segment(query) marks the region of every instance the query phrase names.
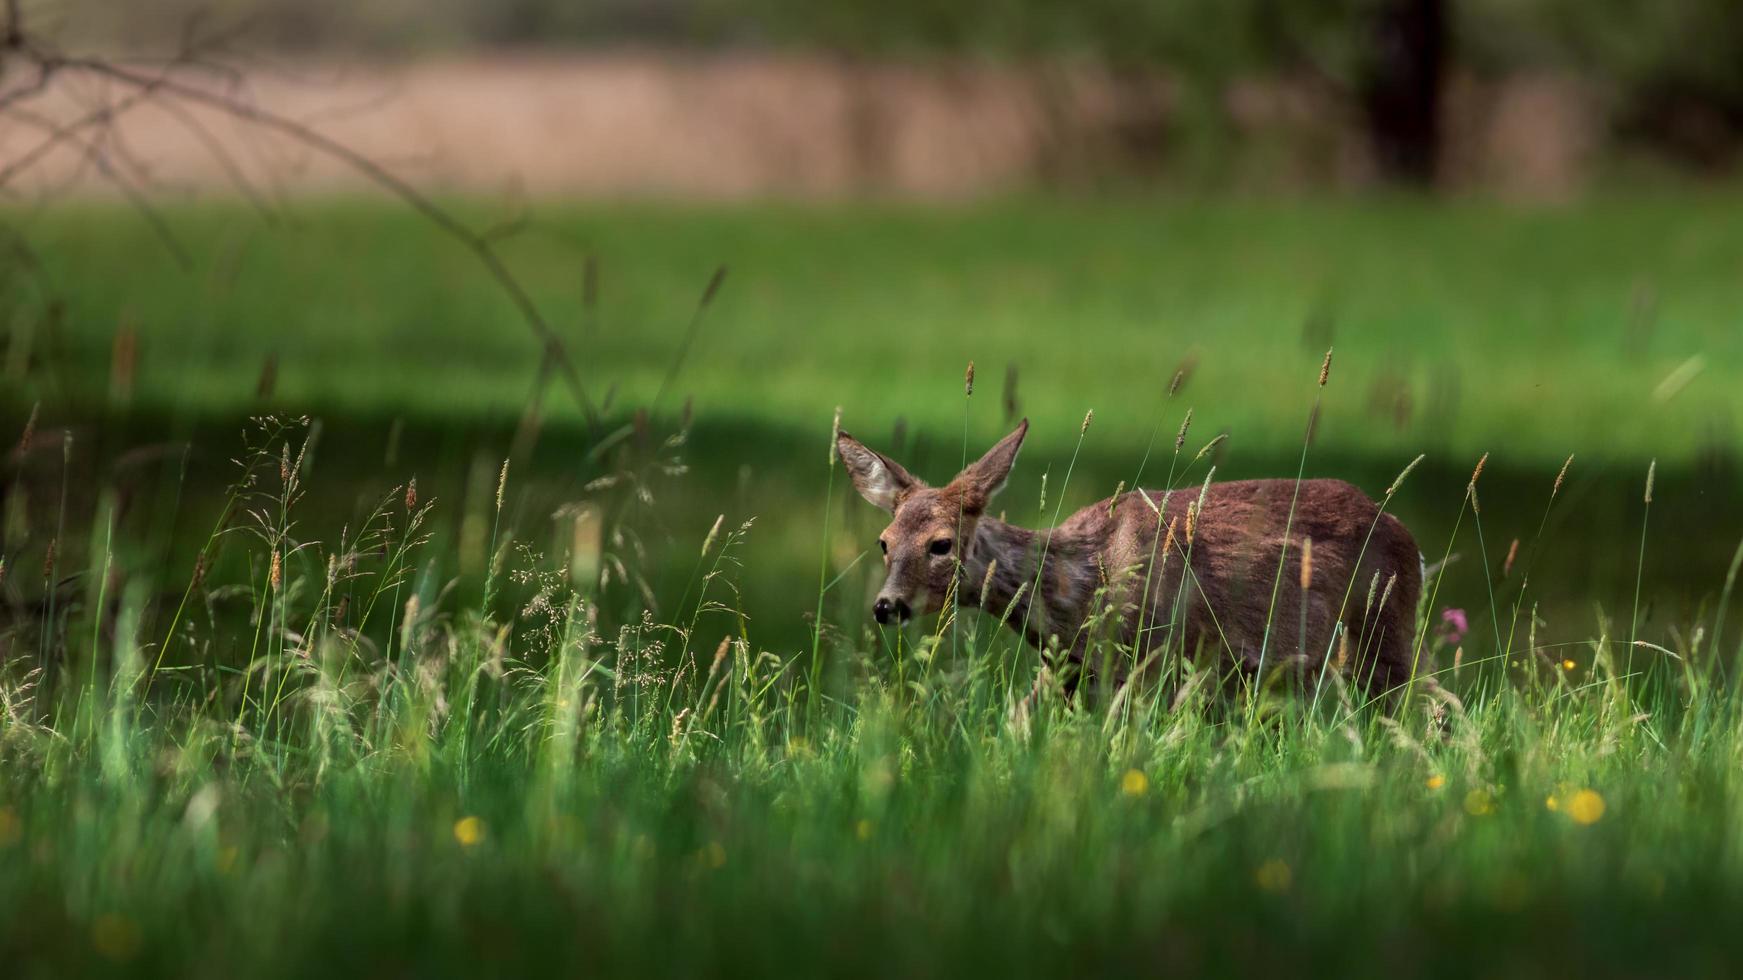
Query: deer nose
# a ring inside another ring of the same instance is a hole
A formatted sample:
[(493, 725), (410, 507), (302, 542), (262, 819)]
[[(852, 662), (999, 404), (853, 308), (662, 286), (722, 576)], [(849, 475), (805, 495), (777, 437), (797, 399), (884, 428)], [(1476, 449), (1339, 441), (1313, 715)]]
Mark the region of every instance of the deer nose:
[(911, 615), (910, 607), (905, 601), (898, 599), (893, 601), (887, 598), (881, 597), (875, 601), (873, 608), (873, 616), (879, 624), (889, 624), (893, 620), (899, 622), (906, 621)]

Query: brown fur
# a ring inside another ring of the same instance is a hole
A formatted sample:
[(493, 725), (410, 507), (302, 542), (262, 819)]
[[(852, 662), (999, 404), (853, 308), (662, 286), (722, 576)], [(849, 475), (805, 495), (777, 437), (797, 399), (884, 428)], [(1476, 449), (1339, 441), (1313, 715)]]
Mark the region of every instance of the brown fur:
[[(1107, 664), (1118, 684), (1134, 664), (1148, 668), (1168, 648), (1195, 655), (1220, 653), (1247, 673), (1272, 664), (1293, 664), (1310, 681), (1333, 650), (1334, 625), (1342, 622), (1351, 675), (1376, 697), (1406, 682), (1414, 672), (1415, 609), (1421, 585), (1419, 552), (1407, 529), (1354, 486), (1338, 480), (1254, 480), (1210, 484), (1193, 521), (1187, 515), (1200, 499), (1200, 489), (1130, 492), (1089, 505), (1049, 531), (1024, 530), (984, 514), (987, 501), (1003, 482), (1026, 434), (1027, 422), (944, 488), (929, 488), (895, 463), (842, 434), (838, 448), (861, 494), (892, 512), (892, 522), (882, 535), (888, 575), (879, 599), (904, 603), (918, 616), (941, 609), (955, 576), (958, 601), (1001, 617), (1035, 647), (1062, 651), (1074, 666), (1065, 679), (1068, 692), (1102, 666), (1083, 662), (1092, 637), (1105, 636), (1121, 651), (1120, 662)], [(1312, 539), (1312, 578), (1305, 592), (1301, 586), (1302, 540)], [(932, 543), (950, 540), (949, 554), (932, 554)]]

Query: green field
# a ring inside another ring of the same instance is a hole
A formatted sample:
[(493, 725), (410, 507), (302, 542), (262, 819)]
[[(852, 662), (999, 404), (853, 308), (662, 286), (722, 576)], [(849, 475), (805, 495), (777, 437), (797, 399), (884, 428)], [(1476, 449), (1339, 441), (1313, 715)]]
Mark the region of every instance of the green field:
[[(900, 415), (914, 428), (959, 440), (960, 407), (953, 396), (967, 360), (979, 362), (987, 401), (975, 433), (992, 436), (1005, 366), (1018, 366), (1020, 406), (1037, 420), (1037, 446), (1068, 447), (1084, 410), (1096, 409), (1107, 445), (1138, 443), (1149, 433), (1176, 367), (1197, 359), (1187, 395), (1206, 431), (1229, 430), (1240, 452), (1286, 453), (1299, 442), (1303, 393), (1326, 346), (1338, 346), (1337, 385), (1328, 390), (1324, 447), (1367, 454), (1424, 452), (1556, 467), (1569, 451), (1632, 459), (1690, 460), (1714, 444), (1735, 451), (1734, 392), (1743, 376), (1743, 328), (1736, 302), (1743, 236), (1732, 217), (1743, 198), (1711, 191), (1706, 197), (1625, 200), (1565, 210), (1521, 211), (1483, 204), (1300, 202), (1030, 202), (919, 210), (894, 207), (537, 208), (501, 249), (574, 350), (596, 399), (614, 385), (620, 406), (645, 406), (672, 364), (696, 301), (717, 265), (731, 271), (671, 395), (692, 395), (701, 418), (825, 433), (836, 404), (853, 427), (882, 432)], [(471, 258), (414, 216), (378, 203), (300, 208), (276, 227), (235, 206), (169, 213), (193, 265), (183, 272), (143, 222), (113, 208), (34, 215), (17, 223), (41, 252), (46, 280), (67, 308), (57, 341), (69, 348), (67, 383), (86, 393), (105, 384), (114, 331), (130, 323), (141, 337), (135, 404), (195, 416), (249, 411), (262, 360), (279, 356), (278, 404), (324, 412), (471, 422), (519, 416), (539, 348)], [(591, 317), (583, 307), (585, 256), (598, 258), (598, 305)], [(1666, 396), (1658, 387), (1694, 357), (1694, 375)]]
[[(130, 211), (94, 205), (4, 215), (31, 248), (0, 268), (0, 432), (31, 432), (0, 463), (0, 959), (13, 975), (570, 975), (1334, 972), (1375, 976), (1727, 974), (1742, 949), (1729, 920), (1743, 894), (1743, 702), (1738, 699), (1738, 396), (1743, 386), (1743, 244), (1734, 192), (1711, 192), (1530, 211), (1475, 201), (1016, 201), (957, 206), (534, 207), (500, 249), (572, 352), (600, 421), (555, 387), (527, 422), (539, 347), (473, 259), (414, 218), (376, 201), (301, 205), (271, 224), (235, 205), (168, 209), (187, 267)], [(1007, 429), (1010, 400), (1035, 428), (1000, 507), (1030, 525), (1112, 493), (1119, 481), (1195, 486), (1207, 476), (1343, 476), (1377, 495), (1421, 452), (1394, 504), (1432, 563), (1452, 557), (1423, 617), (1466, 609), (1469, 635), (1430, 641), (1446, 694), (1413, 700), (1391, 718), (1332, 682), (1308, 697), (1273, 688), (1217, 694), (1212, 671), (1178, 660), (1183, 696), (1048, 702), (1029, 732), (1006, 721), (1038, 670), (1037, 655), (978, 615), (880, 633), (867, 622), (879, 520), (827, 458), (832, 419), (940, 481)], [(719, 265), (729, 276), (699, 321), (696, 301)], [(1484, 452), (1477, 511), (1466, 489)]]

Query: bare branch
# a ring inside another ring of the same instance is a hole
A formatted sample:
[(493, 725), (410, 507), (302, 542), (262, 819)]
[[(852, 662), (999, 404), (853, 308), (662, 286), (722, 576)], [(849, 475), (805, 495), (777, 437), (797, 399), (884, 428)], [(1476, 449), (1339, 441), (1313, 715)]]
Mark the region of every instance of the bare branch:
[[(110, 145), (143, 184), (150, 176), (109, 133), (120, 116), (146, 102), (164, 107), (210, 152), (239, 191), (265, 213), (264, 200), (240, 165), (190, 109), (203, 108), (266, 132), (276, 133), (345, 165), (401, 200), (472, 254), (506, 296), (542, 347), (540, 377), (561, 377), (595, 433), (599, 421), (581, 374), (560, 338), (495, 248), (501, 229), (474, 230), (380, 162), (303, 122), (261, 107), (248, 99), (242, 74), (210, 57), (240, 31), (232, 29), (203, 38), (195, 37), (197, 23), (188, 24), (181, 51), (172, 59), (145, 68), (128, 61), (68, 56), (34, 44), (21, 19), (18, 0), (3, 0), (7, 20), (0, 41), (6, 51), (18, 53), (36, 69), (34, 79), (0, 96), (0, 112), (29, 122), (47, 131), (44, 139), (0, 167), (0, 190), (61, 146), (70, 144), (132, 203), (185, 264), (186, 255), (135, 183), (114, 166), (103, 146)], [(63, 73), (121, 85), (127, 93), (66, 124), (21, 109), (23, 103), (46, 91), (52, 80)], [(225, 83), (222, 91), (184, 81), (181, 76), (189, 71), (209, 73)], [(84, 134), (92, 128), (103, 131), (93, 138)]]

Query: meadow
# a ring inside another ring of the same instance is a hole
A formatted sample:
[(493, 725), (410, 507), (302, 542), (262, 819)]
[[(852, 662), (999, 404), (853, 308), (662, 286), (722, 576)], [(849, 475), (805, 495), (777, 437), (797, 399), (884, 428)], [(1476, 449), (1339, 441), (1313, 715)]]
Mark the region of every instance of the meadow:
[[(595, 973), (936, 975), (1131, 970), (1332, 972), (1361, 975), (1725, 973), (1740, 949), (1728, 919), (1743, 889), (1737, 418), (1743, 339), (1736, 313), (1743, 249), (1732, 192), (1708, 191), (1528, 211), (1480, 201), (1011, 201), (973, 205), (531, 206), (500, 246), (577, 363), (594, 419), (559, 384), (535, 395), (540, 347), (469, 257), (414, 218), (375, 202), (303, 204), (267, 222), (236, 204), (168, 209), (183, 261), (132, 213), (109, 204), (7, 212), (31, 248), (2, 270), (0, 426), (22, 435), (3, 458), (4, 567), (0, 590), (0, 954), (18, 976)], [(1179, 657), (1183, 694), (1068, 704), (1049, 698), (1027, 730), (1008, 721), (1039, 667), (1037, 655), (976, 614), (884, 631), (868, 623), (879, 514), (853, 496), (828, 449), (838, 407), (842, 426), (941, 481), (1024, 414), (1035, 427), (1001, 507), (1031, 525), (1135, 483), (1195, 488), (1208, 476), (1341, 476), (1379, 496), (1422, 454), (1389, 502), (1441, 573), (1420, 615), (1441, 688), (1387, 715), (1332, 681), (1309, 697), (1265, 684), (1223, 696), (1201, 666)]]

